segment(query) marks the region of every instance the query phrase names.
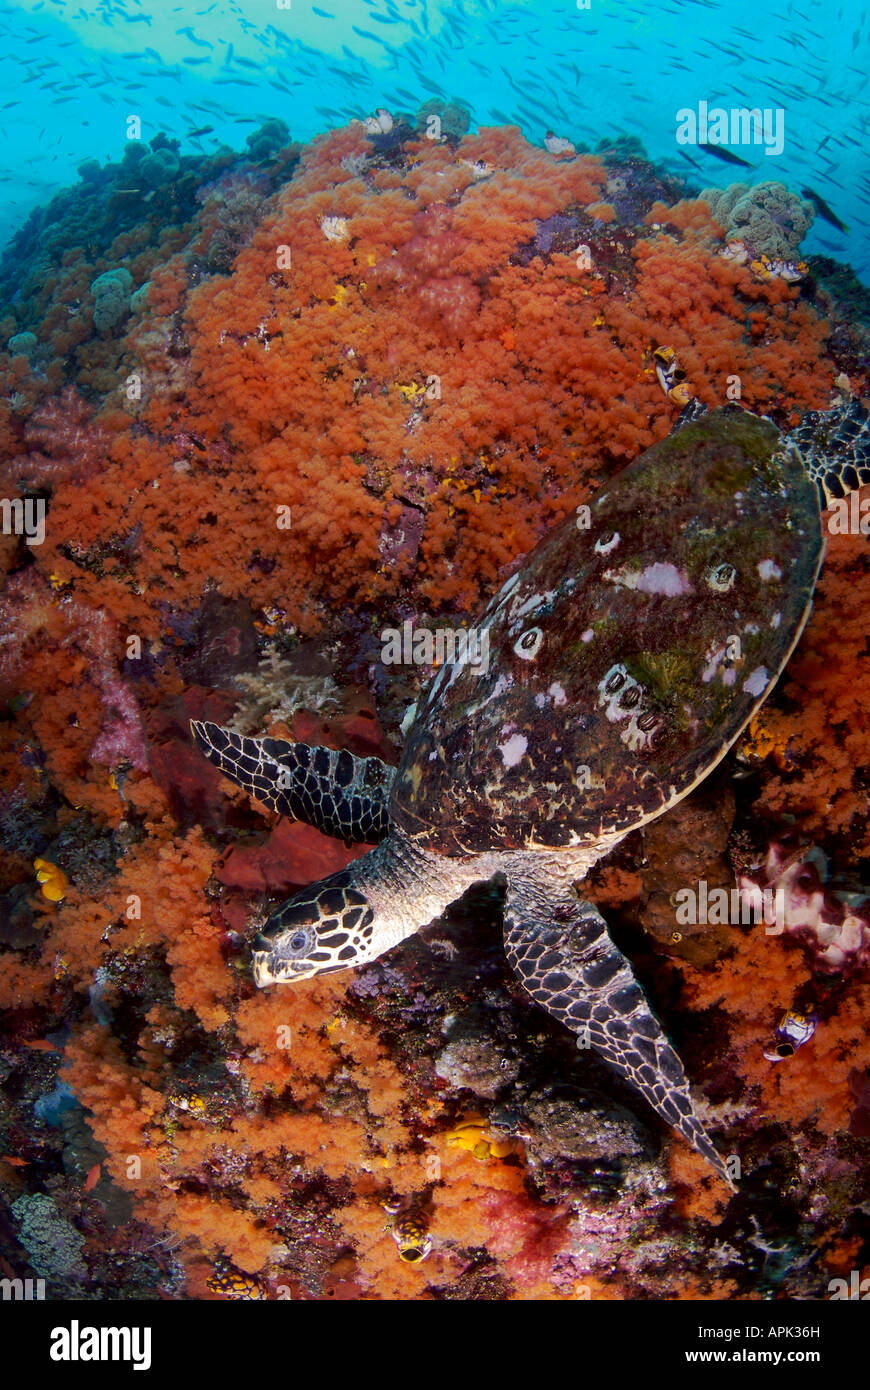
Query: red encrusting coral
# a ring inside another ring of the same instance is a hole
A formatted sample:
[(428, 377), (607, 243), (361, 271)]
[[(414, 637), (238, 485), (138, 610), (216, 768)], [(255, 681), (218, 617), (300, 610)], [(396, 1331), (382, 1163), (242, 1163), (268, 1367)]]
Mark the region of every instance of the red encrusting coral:
[[(577, 1250), (607, 1249), (583, 1185), (609, 1176), (538, 1171), (517, 1151), (481, 1161), (448, 1145), (443, 1085), (431, 1062), (444, 1018), (467, 1007), (471, 988), (451, 978), (435, 987), (410, 953), (377, 980), (317, 979), (291, 991), (255, 992), (244, 937), (273, 897), (342, 866), (356, 854), (300, 825), (278, 824), (219, 778), (188, 742), (188, 718), (233, 719), (255, 689), (271, 732), (396, 760), (391, 744), (361, 705), (330, 712), (322, 676), (302, 672), (296, 709), (281, 706), (274, 673), (310, 639), (377, 686), (374, 634), (406, 611), (469, 620), (511, 563), (610, 476), (671, 428), (677, 410), (656, 381), (653, 350), (670, 345), (694, 393), (710, 407), (733, 397), (788, 424), (802, 407), (825, 407), (837, 372), (824, 322), (793, 284), (763, 280), (721, 255), (723, 232), (698, 200), (652, 206), (643, 225), (620, 226), (604, 162), (589, 155), (555, 160), (512, 128), (488, 128), (449, 144), (413, 137), (380, 158), (357, 123), (307, 146), (291, 179), (271, 194), (251, 168), (208, 185), (195, 220), (152, 237), (125, 232), (95, 261), (73, 254), (40, 293), (41, 338), (57, 356), (42, 376), (22, 357), (1, 356), (0, 440), (9, 490), (43, 489), (49, 502), (45, 543), (28, 548), (4, 536), (0, 688), (10, 716), (0, 724), (0, 796), (11, 828), (3, 891), (34, 894), (28, 943), (3, 946), (0, 998), (29, 1042), (72, 1019), (62, 1075), (84, 1107), (110, 1177), (155, 1239), (175, 1244), (189, 1296), (214, 1296), (226, 1264), (249, 1277), (242, 1289), (318, 1297), (571, 1297), (618, 1298), (652, 1286), (643, 1270), (613, 1272)], [(782, 1066), (762, 1057), (778, 1014), (821, 990), (817, 956), (793, 935), (753, 932), (679, 964), (690, 1011), (721, 1010), (716, 1075), (731, 1069), (750, 1142), (771, 1123), (783, 1148), (800, 1136), (821, 1181), (842, 1135), (855, 1145), (867, 1131), (866, 961), (859, 951), (827, 984), (816, 1037)], [(769, 818), (785, 814), (842, 859), (866, 853), (866, 569), (856, 539), (832, 537), (814, 616), (749, 759), (765, 770), (753, 809)], [(139, 292), (116, 336), (93, 335), (72, 309), (98, 274), (127, 263)], [(719, 1223), (727, 1196), (681, 1148), (671, 1160), (683, 1210), (700, 1227)], [(389, 1220), (404, 1203), (417, 1211), (434, 1249), (418, 1267), (400, 1261)], [(32, 861), (54, 842), (69, 885), (62, 902), (37, 901)], [(627, 858), (598, 877), (608, 907), (639, 900), (642, 876)], [(697, 1252), (674, 1279), (682, 1297), (731, 1296)], [(67, 848), (86, 832), (112, 847), (98, 863)]]

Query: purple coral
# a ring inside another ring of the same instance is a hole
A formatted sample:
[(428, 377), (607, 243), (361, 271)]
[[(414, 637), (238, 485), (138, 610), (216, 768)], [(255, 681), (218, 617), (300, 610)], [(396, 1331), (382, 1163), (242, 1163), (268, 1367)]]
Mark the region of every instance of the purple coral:
[(148, 762), (143, 724), (137, 701), (130, 687), (121, 678), (113, 677), (102, 683), (101, 698), (109, 711), (109, 715), (91, 749), (91, 757), (96, 761), (114, 766), (126, 761), (142, 772), (148, 769)]

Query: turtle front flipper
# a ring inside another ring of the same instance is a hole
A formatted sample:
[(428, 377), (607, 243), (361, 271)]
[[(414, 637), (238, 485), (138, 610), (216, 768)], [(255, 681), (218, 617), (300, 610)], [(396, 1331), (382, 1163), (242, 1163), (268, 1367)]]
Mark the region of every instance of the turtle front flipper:
[(595, 907), (570, 889), (554, 900), (546, 886), (509, 876), (505, 908), (505, 948), (510, 964), (533, 999), (572, 1031), (587, 1038), (589, 1044), (645, 1097), (652, 1107), (692, 1145), (731, 1184), (727, 1169), (696, 1113), (683, 1065), (651, 1010), (627, 960), (610, 939), (606, 923)]
[(348, 752), (270, 738), (246, 737), (207, 721), (191, 721), (191, 731), (201, 751), (221, 772), (270, 809), (316, 827), (324, 833), (351, 843), (377, 843), (390, 830), (389, 797), (395, 770), (376, 757), (358, 758)]
[(820, 506), (824, 509), (870, 482), (870, 414), (856, 398), (825, 411), (807, 411), (798, 426), (791, 431), (790, 438), (797, 446), (807, 469), (819, 492)]

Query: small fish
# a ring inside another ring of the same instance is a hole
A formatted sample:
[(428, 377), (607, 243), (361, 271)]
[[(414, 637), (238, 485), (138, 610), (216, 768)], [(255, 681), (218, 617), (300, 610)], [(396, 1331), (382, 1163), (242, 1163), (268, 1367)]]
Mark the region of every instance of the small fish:
[(679, 154), (689, 162), (697, 169), (703, 173), (702, 166), (688, 155), (684, 149), (680, 149)]
[(821, 217), (844, 234), (848, 233), (849, 229), (847, 225), (843, 223), (821, 196), (809, 188), (802, 188), (800, 193), (812, 203)]
[(208, 125), (188, 131), (188, 138), (197, 138), (212, 133), (215, 127)]
[(426, 90), (442, 98), (446, 96), (444, 89), (418, 72), (417, 79), (420, 85)]
[(189, 26), (176, 31), (177, 34), (183, 34), (189, 38), (189, 40), (197, 46), (213, 49), (214, 45), (206, 40), (198, 39), (194, 34), (192, 28)]
[(703, 150), (724, 162), (735, 165), (738, 165), (749, 169), (754, 168), (754, 164), (736, 155), (730, 150), (723, 146), (707, 144), (699, 142), (697, 147)]
[(389, 47), (385, 40), (369, 31), (364, 30), (355, 25), (351, 25), (351, 29), (361, 37), (379, 44), (385, 47)]

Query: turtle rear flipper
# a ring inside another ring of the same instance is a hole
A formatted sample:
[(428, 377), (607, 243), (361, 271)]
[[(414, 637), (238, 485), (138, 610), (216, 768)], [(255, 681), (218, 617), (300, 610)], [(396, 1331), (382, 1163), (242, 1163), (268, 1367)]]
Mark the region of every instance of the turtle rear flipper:
[(554, 900), (546, 884), (508, 876), (505, 916), (505, 947), (510, 964), (533, 999), (571, 1030), (583, 1037), (609, 1064), (643, 1094), (652, 1107), (694, 1147), (729, 1184), (733, 1186), (725, 1165), (698, 1117), (680, 1058), (664, 1035), (626, 959), (610, 939), (605, 921), (595, 907), (570, 889)]
[(201, 751), (221, 772), (270, 809), (313, 826), (324, 833), (349, 843), (377, 843), (390, 830), (389, 797), (395, 769), (376, 758), (358, 758), (348, 752), (270, 738), (245, 737), (208, 721), (191, 721), (191, 731)]
[(826, 411), (807, 411), (790, 437), (797, 446), (808, 472), (818, 488), (821, 506), (823, 510), (853, 491), (870, 482), (870, 414), (856, 398)]

